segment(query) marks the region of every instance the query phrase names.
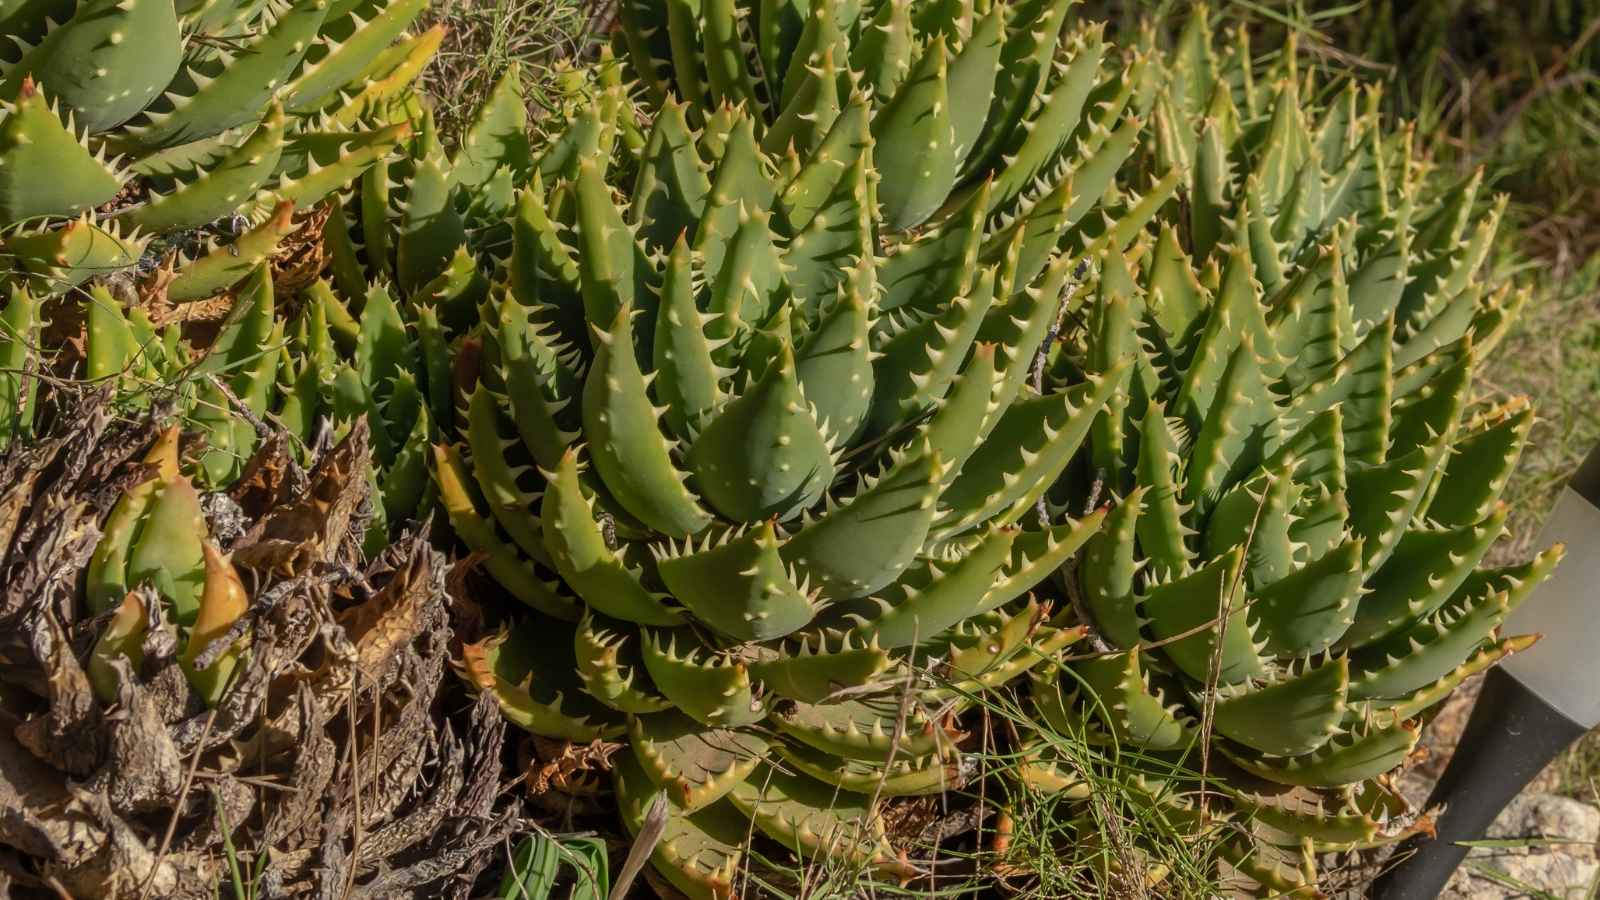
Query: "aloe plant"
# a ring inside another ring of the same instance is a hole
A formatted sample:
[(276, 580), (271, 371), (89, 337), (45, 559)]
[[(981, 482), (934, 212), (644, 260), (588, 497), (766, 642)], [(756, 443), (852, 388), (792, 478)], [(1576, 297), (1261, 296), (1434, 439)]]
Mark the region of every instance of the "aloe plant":
[[(1080, 638), (1067, 608), (1028, 595), (1098, 528), (1103, 515), (1040, 517), (1039, 502), (1130, 370), (1123, 366), (1064, 391), (1038, 385), (1030, 373), (1058, 317), (1076, 259), (1054, 252), (1063, 233), (1090, 214), (1131, 151), (1139, 119), (1128, 109), (1143, 68), (1111, 69), (1098, 27), (1065, 32), (1060, 3), (1007, 19), (1003, 10), (890, 35), (900, 50), (850, 43), (829, 5), (783, 41), (798, 84), (781, 108), (689, 91), (687, 66), (674, 68), (686, 101), (665, 94), (636, 120), (625, 97), (609, 86), (554, 136), (515, 202), (503, 275), (489, 281), (482, 319), (463, 342), (482, 362), (463, 390), (456, 428), (465, 445), (434, 447), (437, 488), (455, 531), (500, 584), (537, 612), (521, 624), (466, 649), (461, 672), (524, 729), (565, 740), (628, 737), (632, 751), (614, 758), (619, 804), (634, 827), (662, 790), (678, 808), (653, 858), (660, 872), (691, 897), (726, 896), (751, 825), (806, 855), (826, 846), (843, 859), (899, 876), (910, 872), (887, 842), (872, 797), (953, 790), (968, 778), (951, 713)], [(923, 130), (930, 120), (953, 134), (950, 68), (971, 63), (982, 46), (988, 72), (1009, 52), (1034, 76), (974, 101), (1000, 111), (961, 124), (969, 144), (994, 131), (977, 156)], [(944, 174), (893, 200), (885, 187), (907, 150), (936, 141)], [(1130, 242), (1177, 187), (1176, 171), (1112, 224), (1097, 247)], [(706, 48), (707, 79), (725, 85), (761, 77), (715, 47)], [(688, 30), (714, 43), (720, 24), (708, 6)], [(878, 53), (879, 84), (851, 73)], [(887, 54), (904, 52), (906, 73), (896, 89)], [(935, 659), (944, 682), (914, 676)], [(898, 696), (914, 698), (900, 729)]]
[(1479, 178), (1448, 184), (1412, 154), (1409, 130), (1388, 133), (1354, 84), (1346, 84), (1325, 109), (1308, 103), (1318, 74), (1295, 71), (1293, 47), (1254, 85), (1248, 45), (1236, 34), (1219, 60), (1200, 8), (1168, 57), (1141, 163), (1149, 172), (1185, 164), (1187, 221), (1166, 222), (1130, 247), (1090, 254), (1094, 285), (1083, 328), (1053, 364), (1052, 377), (1061, 389), (1127, 366), (1133, 371), (1097, 418), (1084, 451), (1056, 490), (1058, 502), (1110, 497), (1113, 508), (1061, 585), (1079, 599), (1102, 650), (1062, 668), (1039, 668), (1032, 687), (1036, 712), (1055, 729), (1160, 756), (1211, 742), (1210, 767), (1253, 838), (1228, 837), (1223, 853), (1246, 875), (1272, 890), (1291, 891), (1315, 882), (1314, 854), (1398, 839), (1407, 807), (1389, 777), (1415, 747), (1422, 714), (1464, 680), (1538, 638), (1497, 633), (1504, 619), (1557, 564), (1560, 547), (1519, 565), (1481, 570), (1477, 564), (1504, 530), (1506, 508), (1497, 502), (1535, 421), (1527, 398), (1487, 404), (1474, 400), (1473, 364), (1500, 338), (1523, 298), (1479, 279), (1505, 200), (1473, 222)]
[(265, 3), (100, 0), (76, 5), (24, 4), (6, 12), (3, 31), (13, 42), (0, 51), (0, 228), (17, 271), (6, 278), (52, 294), (136, 264), (152, 240), (240, 215), (250, 228), (221, 258), (213, 241), (196, 253), (183, 241), (161, 240), (160, 248), (176, 253), (180, 274), (167, 293), (171, 301), (197, 300), (244, 277), (251, 265), (239, 256), (264, 258), (290, 230), (289, 213), (306, 210), (383, 158), (407, 132), (405, 121), (418, 111), (408, 87), (438, 46), (442, 29), (409, 36), (405, 30), (426, 5), (420, 0), (332, 4), (316, 0), (275, 0)]

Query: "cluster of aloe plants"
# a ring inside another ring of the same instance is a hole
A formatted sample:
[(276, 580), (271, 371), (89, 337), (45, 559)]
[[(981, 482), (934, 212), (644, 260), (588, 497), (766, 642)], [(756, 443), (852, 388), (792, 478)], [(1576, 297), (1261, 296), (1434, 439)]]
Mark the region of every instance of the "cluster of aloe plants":
[(1032, 686), (1034, 706), (1047, 723), (1103, 743), (1174, 753), (1206, 740), (1257, 843), (1233, 838), (1225, 851), (1242, 871), (1275, 891), (1300, 888), (1315, 878), (1314, 853), (1395, 838), (1406, 806), (1388, 776), (1414, 749), (1421, 714), (1467, 677), (1537, 639), (1498, 636), (1497, 627), (1559, 561), (1559, 547), (1518, 567), (1475, 568), (1503, 530), (1507, 510), (1497, 503), (1534, 422), (1527, 400), (1474, 404), (1474, 362), (1503, 334), (1522, 299), (1478, 280), (1505, 201), (1474, 222), (1479, 177), (1438, 190), (1407, 129), (1385, 134), (1370, 99), (1349, 83), (1321, 110), (1307, 101), (1318, 81), (1295, 71), (1292, 51), (1257, 86), (1241, 34), (1218, 59), (1202, 11), (1189, 18), (1154, 104), (1144, 169), (1186, 165), (1186, 218), (1098, 258), (1086, 320), (1052, 370), (1064, 385), (1131, 363), (1134, 374), (1101, 413), (1059, 496), (1077, 499), (1101, 485), (1116, 504), (1068, 579), (1107, 651), (1063, 668), (1040, 668)]
[(405, 30), (427, 5), (421, 0), (349, 2), (124, 2), (101, 0), (82, 4), (27, 3), (6, 11), (1, 29), (10, 40), (0, 55), (0, 224), (12, 267), (5, 279), (54, 294), (138, 263), (154, 235), (180, 272), (168, 295), (175, 301), (199, 299), (238, 280), (240, 262), (208, 257), (216, 247), (170, 237), (236, 216), (261, 225), (236, 247), (263, 258), (288, 231), (290, 213), (305, 210), (383, 158), (408, 131), (404, 121), (419, 111), (409, 86), (438, 46), (442, 29), (409, 36)]
[[(233, 311), (204, 352), (99, 279), (87, 287), (81, 374), (131, 388), (175, 378), (185, 427), (205, 437), (190, 469), (202, 488), (233, 485), (271, 451), (293, 466), (325, 459), (334, 441), (362, 441), (360, 516), (343, 521), (376, 557), (402, 522), (432, 519), (434, 540), (473, 549), (482, 569), (528, 609), (519, 623), (462, 650), (460, 674), (522, 729), (571, 742), (627, 738), (612, 762), (618, 805), (634, 830), (661, 795), (676, 809), (652, 857), (664, 878), (693, 898), (730, 896), (752, 832), (895, 879), (926, 874), (888, 839), (880, 799), (959, 790), (976, 775), (966, 713), (987, 696), (1024, 696), (1011, 777), (1036, 792), (1084, 796), (1086, 758), (1052, 735), (1149, 760), (1150, 804), (1223, 842), (1229, 865), (1268, 891), (1305, 889), (1315, 853), (1394, 839), (1409, 820), (1390, 775), (1414, 747), (1418, 717), (1464, 678), (1532, 641), (1495, 632), (1560, 553), (1502, 570), (1475, 568), (1505, 521), (1496, 503), (1533, 420), (1527, 403), (1474, 404), (1472, 367), (1505, 330), (1521, 299), (1478, 279), (1503, 203), (1477, 220), (1479, 180), (1447, 185), (1357, 87), (1298, 70), (1292, 45), (1260, 71), (1241, 33), (1217, 44), (1201, 9), (1165, 54), (1150, 31), (1115, 49), (1098, 26), (1069, 22), (1067, 0), (998, 5), (921, 0), (689, 5), (638, 1), (619, 8), (621, 56), (568, 76), (573, 97), (531, 142), (517, 71), (510, 72), (448, 152), (416, 97), (369, 72), (339, 79), (374, 91), (283, 107), (297, 115), (304, 176), (279, 162), (235, 198), (256, 229), (177, 273), (169, 299), (230, 291)], [(90, 674), (108, 695), (151, 612), (128, 592), (150, 582), (175, 626), (198, 646), (225, 619), (230, 641), (246, 593), (205, 539), (197, 490), (163, 440), (150, 459), (158, 474), (117, 501), (89, 567), (89, 603), (110, 615)], [(25, 435), (44, 294), (93, 275), (92, 266), (45, 283), (17, 275), (0, 322), (0, 415)], [(275, 289), (269, 256), (315, 204), (326, 276), (293, 294)], [(182, 668), (206, 702), (225, 702), (229, 649)], [(172, 129), (188, 102), (139, 123), (100, 125), (114, 149)], [(313, 536), (283, 533), (250, 558), (265, 571), (291, 566)], [(427, 36), (405, 39), (366, 65), (403, 72)], [(323, 204), (292, 186), (331, 169), (322, 192), (349, 184)], [(1180, 772), (1200, 759), (1212, 781), (1197, 794)], [(211, 190), (206, 177), (135, 214)], [(227, 74), (196, 78), (202, 98)]]

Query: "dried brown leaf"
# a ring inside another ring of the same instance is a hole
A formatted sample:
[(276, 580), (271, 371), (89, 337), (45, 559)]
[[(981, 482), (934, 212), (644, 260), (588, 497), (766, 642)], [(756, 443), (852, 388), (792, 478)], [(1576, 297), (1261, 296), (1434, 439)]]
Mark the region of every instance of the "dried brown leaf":
[(274, 803), (268, 819), (263, 842), (267, 847), (289, 842), (292, 849), (301, 849), (301, 839), (312, 841), (317, 833), (317, 820), (321, 811), (321, 800), (334, 771), (337, 750), (333, 742), (325, 736), (322, 716), (316, 705), (316, 698), (308, 686), (301, 685), (296, 696), (296, 707), (300, 721), (306, 723), (297, 743), (293, 769), (288, 784), (296, 790), (282, 793)]
[(30, 640), (39, 663), (48, 673), (49, 705), (45, 712), (22, 723), (15, 730), (16, 739), (37, 756), (62, 772), (81, 778), (89, 775), (99, 768), (107, 753), (109, 737), (98, 702), (86, 674), (74, 655), (65, 630), (47, 609), (30, 624)]
[(119, 676), (117, 707), (105, 716), (110, 738), (106, 762), (84, 788), (92, 793), (104, 794), (116, 812), (123, 815), (140, 814), (171, 807), (183, 790), (184, 776), (182, 762), (152, 699), (139, 683), (126, 657), (118, 657), (108, 662)]
[(572, 792), (588, 784), (591, 779), (579, 776), (580, 774), (610, 771), (610, 757), (625, 746), (597, 738), (586, 745), (531, 735), (537, 756), (530, 766), (526, 782), (528, 795), (534, 796), (551, 791)]
[(370, 463), (368, 443), (370, 432), (364, 416), (352, 427), (348, 435), (312, 470), (307, 490), (293, 501), (270, 510), (233, 548), (235, 565), (293, 576), (315, 564), (353, 561), (355, 556), (344, 552), (350, 520), (367, 493), (366, 471)]

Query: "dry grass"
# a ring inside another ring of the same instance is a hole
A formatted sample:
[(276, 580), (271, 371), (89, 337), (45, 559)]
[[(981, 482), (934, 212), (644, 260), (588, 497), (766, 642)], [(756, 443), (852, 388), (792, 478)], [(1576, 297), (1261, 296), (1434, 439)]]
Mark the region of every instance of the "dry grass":
[(445, 25), (450, 29), (426, 75), (425, 88), (433, 101), (440, 132), (448, 138), (458, 133), (498, 79), (512, 63), (520, 63), (531, 119), (538, 119), (544, 110), (555, 108), (553, 69), (561, 62), (582, 55), (591, 45), (592, 18), (596, 3), (585, 0), (439, 0), (423, 14), (418, 26)]

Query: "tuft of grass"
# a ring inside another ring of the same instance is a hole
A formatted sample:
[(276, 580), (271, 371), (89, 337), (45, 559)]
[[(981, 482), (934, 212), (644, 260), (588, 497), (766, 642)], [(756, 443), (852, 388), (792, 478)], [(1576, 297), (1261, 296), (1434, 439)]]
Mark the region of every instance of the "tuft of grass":
[(520, 63), (531, 122), (541, 118), (545, 111), (557, 108), (560, 98), (554, 75), (560, 65), (583, 55), (593, 44), (596, 4), (588, 0), (437, 0), (418, 21), (418, 27), (446, 26), (449, 30), (425, 77), (426, 90), (432, 99), (440, 134), (450, 139), (459, 134), (498, 79), (514, 63)]

